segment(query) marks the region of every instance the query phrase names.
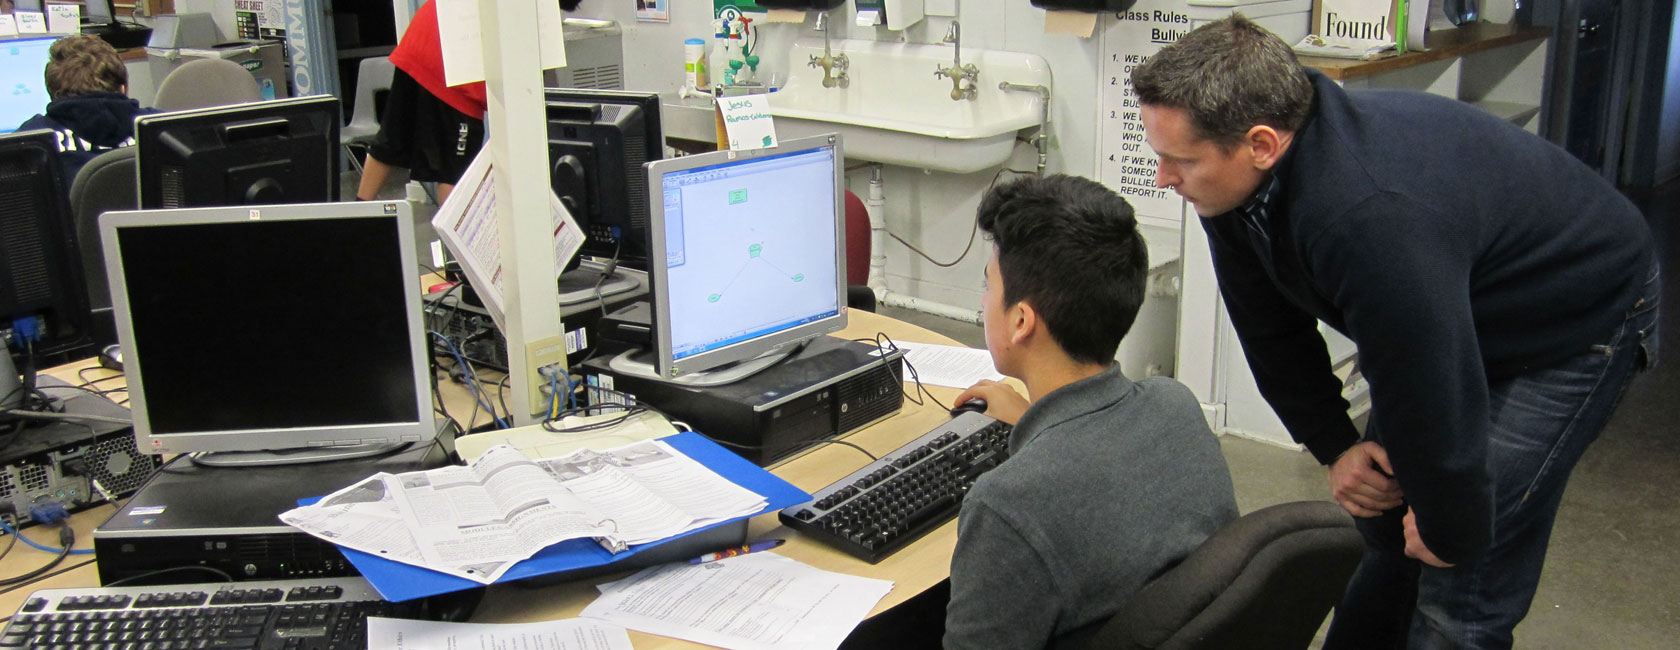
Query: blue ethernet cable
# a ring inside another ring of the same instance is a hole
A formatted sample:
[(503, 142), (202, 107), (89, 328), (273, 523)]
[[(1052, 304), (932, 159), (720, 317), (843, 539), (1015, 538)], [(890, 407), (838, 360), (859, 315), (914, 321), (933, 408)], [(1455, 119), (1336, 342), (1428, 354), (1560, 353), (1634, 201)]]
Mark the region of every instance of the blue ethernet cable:
[[(39, 544), (23, 536), (15, 529), (0, 517), (0, 530), (12, 535), (18, 540), (35, 549), (52, 553), (57, 553), (64, 552), (65, 549), (49, 547)], [(67, 551), (70, 554), (94, 554), (94, 549), (75, 549)]]
[[(468, 374), (468, 381), (465, 382), (478, 405), (490, 413), (499, 428), (505, 429), (509, 427), (496, 413), (495, 409), (491, 407), (481, 393), (478, 387), (478, 378), (469, 373), (470, 365), (466, 362), (454, 343), (442, 334), (434, 330), (428, 332), (444, 342), (464, 374)], [(473, 426), (469, 421), (468, 426)]]

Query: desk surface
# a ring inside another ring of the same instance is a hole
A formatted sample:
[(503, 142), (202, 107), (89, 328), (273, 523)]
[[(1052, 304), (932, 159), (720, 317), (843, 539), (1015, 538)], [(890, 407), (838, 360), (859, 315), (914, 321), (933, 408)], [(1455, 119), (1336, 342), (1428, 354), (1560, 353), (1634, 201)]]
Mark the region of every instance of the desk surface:
[[(874, 566), (809, 540), (779, 524), (774, 511), (755, 516), (748, 525), (751, 538), (775, 537), (789, 540), (777, 553), (826, 570), (894, 581), (894, 589), (872, 610), (872, 615), (914, 596), (946, 578), (957, 532), (953, 521)], [(597, 596), (595, 585), (617, 579), (626, 574), (618, 574), (534, 589), (505, 584), (492, 587), (472, 621), (492, 623), (534, 622), (574, 617)], [(776, 474), (804, 490), (816, 490), (869, 462), (859, 451), (842, 445), (824, 445), (771, 467)], [(945, 421), (949, 414), (930, 402), (919, 406), (906, 400), (902, 412), (845, 438), (879, 456)], [(0, 617), (15, 612), (29, 592), (40, 589), (96, 586), (97, 574), (89, 555), (71, 555), (59, 568), (59, 572), (35, 583), (0, 592)], [(926, 329), (867, 312), (853, 310), (848, 328), (836, 334), (845, 338), (864, 338), (883, 332), (897, 340), (956, 345), (954, 341)], [(0, 576), (20, 575), (45, 564), (53, 555), (20, 544), (0, 561)], [(71, 520), (77, 532), (77, 548), (91, 547), (91, 531), (115, 510), (107, 505), (77, 513)], [(630, 632), (635, 648), (697, 647), (687, 642)], [(471, 403), (463, 388), (443, 391), (451, 413), (468, 413)], [(57, 368), (47, 373), (78, 384), (77, 371), (93, 364), (89, 362)], [(55, 546), (57, 536), (44, 529), (32, 528), (24, 536)], [(928, 385), (929, 390), (948, 406), (960, 390)], [(87, 372), (89, 379), (115, 374), (102, 369)], [(324, 493), (338, 486), (322, 486)]]

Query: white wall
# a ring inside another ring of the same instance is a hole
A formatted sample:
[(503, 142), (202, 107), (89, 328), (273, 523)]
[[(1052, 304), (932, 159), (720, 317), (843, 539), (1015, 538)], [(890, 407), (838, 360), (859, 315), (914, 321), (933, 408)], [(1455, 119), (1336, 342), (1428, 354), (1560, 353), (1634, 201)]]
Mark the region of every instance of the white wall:
[[(1054, 76), (1049, 172), (1093, 176), (1099, 40), (1043, 34), (1045, 12), (1024, 1), (996, 2), (961, 2), (962, 47), (1039, 53), (1047, 60)], [(943, 262), (954, 260), (967, 243), (980, 197), (998, 170), (968, 174), (926, 173), (919, 169), (887, 167), (885, 173), (888, 229)], [(636, 22), (632, 2), (586, 0), (575, 16), (613, 19), (623, 27), (627, 89), (674, 91), (682, 85), (682, 41), (689, 38), (711, 39), (711, 3), (698, 0), (673, 4), (670, 24)], [(984, 264), (988, 250), (980, 239), (960, 264), (944, 269), (918, 258), (901, 244), (887, 240), (889, 289), (978, 310)], [(902, 32), (852, 25), (853, 5), (849, 1), (831, 14), (832, 37), (938, 43), (946, 32), (950, 18), (930, 17)], [(767, 62), (786, 50), (794, 38), (820, 38), (809, 16), (803, 25), (753, 23), (764, 32), (760, 51)], [(1022, 141), (1008, 167), (1031, 171), (1036, 164), (1036, 151)], [(848, 173), (849, 189), (865, 197), (870, 173), (866, 169)], [(784, 70), (766, 62), (760, 70), (760, 80)], [(934, 78), (930, 69), (927, 84), (949, 84)], [(1160, 233), (1176, 242), (1177, 233)]]
[(1663, 108), (1660, 122), (1655, 167), (1655, 180), (1657, 184), (1680, 177), (1680, 10), (1674, 13), (1670, 34), (1664, 97), (1662, 103)]

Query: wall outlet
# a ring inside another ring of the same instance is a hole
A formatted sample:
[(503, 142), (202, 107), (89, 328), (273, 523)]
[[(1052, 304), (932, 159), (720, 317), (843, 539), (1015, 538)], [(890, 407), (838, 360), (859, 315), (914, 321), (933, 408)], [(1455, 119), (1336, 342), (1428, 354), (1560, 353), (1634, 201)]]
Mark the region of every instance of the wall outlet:
[(555, 336), (530, 343), (526, 347), (527, 366), (531, 375), (527, 378), (529, 388), (529, 406), (533, 414), (546, 412), (547, 400), (545, 387), (550, 379), (539, 371), (546, 366), (556, 366), (564, 371), (566, 367), (566, 355), (565, 340), (563, 336)]

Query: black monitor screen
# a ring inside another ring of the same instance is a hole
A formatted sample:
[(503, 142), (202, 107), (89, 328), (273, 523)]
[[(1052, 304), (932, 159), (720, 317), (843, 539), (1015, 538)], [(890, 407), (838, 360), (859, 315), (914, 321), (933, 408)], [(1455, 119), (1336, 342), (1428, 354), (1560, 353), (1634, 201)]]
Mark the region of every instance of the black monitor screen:
[(117, 233), (131, 322), (130, 354), (142, 362), (148, 416), (153, 434), (388, 423), (412, 420), (416, 411), (415, 376), (404, 284), (415, 280), (403, 274), (398, 227), (393, 219), (348, 219), (185, 224), (122, 228)]
[(136, 121), (140, 204), (143, 209), (313, 203), (339, 200), (339, 106), (336, 98), (317, 96), (144, 116)]
[(663, 142), (657, 93), (580, 89), (550, 89), (546, 92), (551, 178), (554, 191), (588, 236), (579, 254), (619, 260), (622, 265), (646, 271), (647, 255), (648, 194), (643, 164), (663, 158)]

